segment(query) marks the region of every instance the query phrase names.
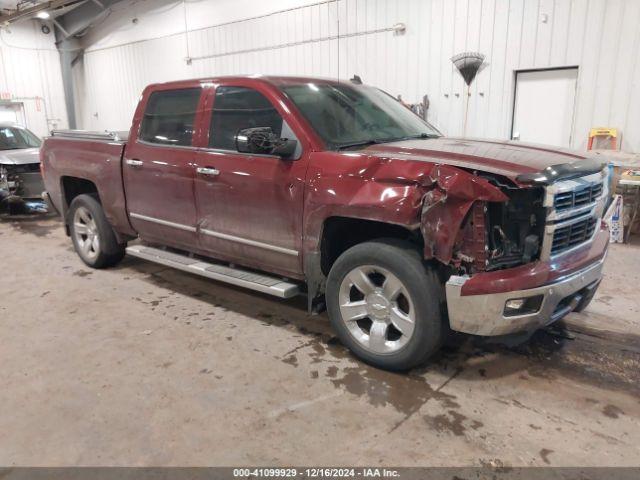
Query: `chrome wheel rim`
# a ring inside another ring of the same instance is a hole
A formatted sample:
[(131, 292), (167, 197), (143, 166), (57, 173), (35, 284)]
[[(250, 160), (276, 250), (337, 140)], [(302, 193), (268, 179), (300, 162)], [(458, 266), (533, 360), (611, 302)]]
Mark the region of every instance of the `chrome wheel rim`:
[(342, 320), (353, 338), (366, 350), (378, 354), (392, 354), (403, 348), (411, 338), (415, 329), (415, 308), (407, 289), (397, 276), (385, 269), (377, 266), (366, 265), (354, 268), (343, 278), (339, 292), (339, 301)]
[(87, 208), (81, 206), (76, 209), (73, 220), (73, 229), (76, 242), (80, 254), (86, 259), (92, 261), (100, 254), (100, 244), (97, 226), (93, 217)]

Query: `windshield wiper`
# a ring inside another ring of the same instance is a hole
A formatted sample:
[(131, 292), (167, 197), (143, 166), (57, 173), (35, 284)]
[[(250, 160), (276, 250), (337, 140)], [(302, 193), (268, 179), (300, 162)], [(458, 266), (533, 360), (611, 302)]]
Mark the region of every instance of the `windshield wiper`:
[(439, 138), (439, 135), (424, 133), (424, 132), (419, 134), (392, 138), (372, 139), (357, 142), (341, 144), (337, 145), (337, 149), (340, 150), (351, 148), (368, 146), (369, 145), (388, 143), (407, 140), (414, 139), (420, 139)]
[(384, 142), (376, 139), (371, 139), (369, 140), (368, 140), (357, 142), (341, 144), (337, 145), (336, 149), (340, 150), (358, 147), (362, 147), (375, 144), (382, 143)]
[(413, 139), (422, 139), (439, 138), (439, 136), (440, 135), (424, 133), (424, 132), (419, 134), (400, 137), (395, 138), (391, 139), (387, 139), (386, 142), (391, 142), (408, 140)]

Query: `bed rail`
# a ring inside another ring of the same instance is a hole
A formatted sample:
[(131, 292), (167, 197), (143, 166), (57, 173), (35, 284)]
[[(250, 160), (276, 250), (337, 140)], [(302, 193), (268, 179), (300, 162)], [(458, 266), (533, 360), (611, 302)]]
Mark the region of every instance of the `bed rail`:
[(67, 130), (55, 130), (51, 131), (51, 136), (56, 137), (91, 140), (98, 140), (116, 142), (126, 142), (128, 138), (128, 132), (118, 131), (101, 131), (73, 130), (69, 129)]

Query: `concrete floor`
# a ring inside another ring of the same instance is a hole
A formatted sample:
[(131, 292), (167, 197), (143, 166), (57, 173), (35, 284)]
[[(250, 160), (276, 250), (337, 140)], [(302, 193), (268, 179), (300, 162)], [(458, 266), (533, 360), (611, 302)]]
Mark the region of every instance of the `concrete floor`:
[(539, 333), (523, 344), (499, 345), (462, 336), (422, 369), (403, 375), (375, 370), (354, 359), (334, 338), (325, 316), (308, 317), (302, 300), (282, 301), (198, 278), (129, 257), (114, 270), (92, 271), (80, 263), (56, 218), (4, 218), (0, 225), (0, 248), (3, 253), (0, 310), (0, 465), (333, 465), (499, 465), (512, 466), (535, 465), (637, 465), (640, 454), (640, 300), (636, 297), (640, 280), (640, 246), (613, 245), (603, 286), (586, 314), (571, 315), (561, 328)]

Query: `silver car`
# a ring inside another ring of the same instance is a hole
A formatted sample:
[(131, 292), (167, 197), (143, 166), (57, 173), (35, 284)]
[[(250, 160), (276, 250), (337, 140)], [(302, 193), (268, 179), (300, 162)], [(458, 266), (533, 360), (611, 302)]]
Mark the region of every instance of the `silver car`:
[(0, 212), (7, 212), (11, 214), (30, 212), (46, 212), (47, 208), (41, 197), (44, 188), (40, 168), (39, 149), (41, 142), (37, 136), (24, 127), (11, 123), (0, 123)]

